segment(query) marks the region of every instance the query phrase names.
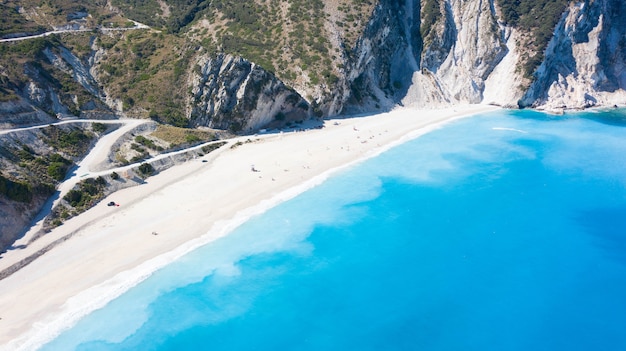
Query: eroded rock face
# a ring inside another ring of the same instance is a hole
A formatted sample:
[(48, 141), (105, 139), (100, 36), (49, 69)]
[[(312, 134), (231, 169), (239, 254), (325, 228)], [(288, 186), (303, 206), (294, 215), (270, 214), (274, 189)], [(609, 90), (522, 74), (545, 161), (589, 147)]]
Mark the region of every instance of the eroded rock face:
[(523, 76), (520, 67), (524, 65), (526, 48), (520, 46), (520, 31), (503, 25), (494, 0), (408, 0), (404, 2), (381, 1), (358, 45), (348, 74), (349, 92), (345, 106), (360, 109), (384, 108), (398, 103), (426, 108), (461, 103), (490, 103), (510, 107), (575, 108), (626, 103), (626, 3), (620, 0), (589, 0), (571, 5), (557, 26), (542, 63), (530, 79)]
[(447, 19), (447, 26), (453, 26), (456, 33), (456, 38), (447, 57), (438, 69), (434, 72), (438, 76), (451, 100), (463, 103), (478, 103), (482, 101), (482, 93), (485, 87), (484, 82), (494, 69), (501, 61), (507, 51), (501, 39), (502, 35), (497, 22), (495, 11), (490, 1), (476, 0), (471, 1), (451, 0), (446, 2), (446, 18), (451, 17), (455, 20), (453, 24)]
[[(356, 59), (352, 66), (350, 78), (352, 96), (348, 105), (372, 105), (372, 99), (379, 107), (400, 102), (406, 105), (414, 105), (422, 107), (433, 107), (455, 103), (478, 103), (482, 101), (482, 93), (485, 88), (485, 81), (507, 52), (501, 28), (498, 24), (494, 6), (490, 1), (474, 0), (464, 1), (456, 0), (414, 1), (409, 0), (405, 2), (381, 1), (356, 49)], [(429, 26), (422, 24), (420, 19), (424, 19), (425, 6), (431, 6), (428, 10), (433, 21)]]
[(43, 202), (41, 198), (34, 203), (26, 204), (14, 201), (8, 200), (4, 198), (0, 198), (0, 252), (2, 252), (17, 240), (31, 220), (36, 214)]
[(572, 4), (555, 29), (555, 33), (546, 51), (546, 58), (537, 71), (534, 82), (520, 101), (522, 107), (539, 107), (551, 109), (568, 108), (582, 108), (600, 105), (622, 104), (626, 102), (626, 68), (626, 4), (621, 0), (597, 0)]
[(376, 7), (364, 33), (357, 43), (355, 49), (348, 59), (346, 80), (347, 92), (345, 102), (344, 112), (378, 110), (391, 108), (404, 96), (411, 83), (411, 77), (414, 72), (419, 69), (419, 54), (422, 49), (421, 37), (419, 33), (419, 0), (409, 0), (405, 2), (389, 0), (383, 0)]
[(279, 80), (272, 74), (266, 71), (257, 65), (242, 58), (223, 54), (212, 57), (202, 55), (197, 61), (198, 71), (194, 72), (190, 79), (192, 98), (189, 102), (190, 118), (193, 125), (248, 133), (264, 127), (280, 126), (291, 121), (303, 120), (308, 117), (309, 105), (299, 94)]
[(56, 120), (51, 116), (40, 110), (22, 98), (19, 97), (15, 100), (0, 103), (0, 128), (7, 129), (14, 127), (32, 125), (36, 124), (51, 123)]
[[(564, 14), (545, 53), (545, 59), (533, 76), (522, 76), (521, 68), (531, 53), (520, 43), (529, 38), (528, 33), (504, 25), (495, 0), (378, 0), (369, 18), (353, 49), (337, 44), (339, 52), (332, 62), (341, 65), (335, 85), (321, 90), (292, 81), (283, 82), (246, 58), (225, 54), (190, 53), (190, 60), (185, 69), (188, 80), (179, 82), (182, 91), (190, 94), (177, 100), (174, 107), (194, 126), (204, 126), (244, 133), (317, 116), (388, 110), (398, 105), (410, 105), (425, 108), (464, 103), (491, 103), (509, 107), (574, 108), (625, 103), (626, 74), (624, 70), (626, 55), (626, 3), (621, 0), (587, 0), (572, 4)], [(96, 46), (94, 39), (88, 59), (80, 59), (62, 45), (44, 50), (45, 58), (54, 68), (70, 75), (85, 93), (81, 101), (47, 79), (47, 74), (35, 65), (23, 67), (29, 81), (19, 85), (18, 95), (36, 108), (52, 116), (77, 115), (81, 117), (112, 118), (126, 114), (145, 117), (152, 110), (148, 102), (133, 110), (125, 110), (121, 95), (109, 96), (106, 80), (99, 79), (98, 64), (106, 55), (106, 48)]]

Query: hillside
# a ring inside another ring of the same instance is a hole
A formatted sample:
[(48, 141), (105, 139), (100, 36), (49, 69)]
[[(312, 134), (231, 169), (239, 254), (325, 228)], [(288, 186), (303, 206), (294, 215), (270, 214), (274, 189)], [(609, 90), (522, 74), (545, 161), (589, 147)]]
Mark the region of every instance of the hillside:
[[(0, 125), (4, 129), (23, 125), (46, 124), (67, 118), (116, 119), (126, 117), (151, 119), (159, 123), (184, 128), (201, 128), (243, 134), (295, 125), (305, 120), (341, 114), (386, 111), (398, 106), (440, 107), (461, 103), (488, 103), (511, 107), (530, 107), (554, 110), (626, 104), (626, 4), (620, 0), (588, 0), (576, 2), (567, 0), (260, 0), (243, 2), (228, 0), (141, 0), (124, 1), (6, 0), (1, 3), (0, 52)], [(68, 161), (68, 166), (79, 161), (85, 150), (72, 154), (48, 142), (46, 149), (28, 151), (7, 136), (1, 136), (0, 208), (24, 208), (24, 224), (37, 212), (58, 181), (45, 175), (56, 154)], [(87, 148), (101, 135), (88, 127), (77, 131), (90, 137)], [(40, 134), (33, 139), (45, 144), (48, 137)], [(15, 198), (27, 188), (31, 195)], [(46, 33), (50, 35), (15, 40)], [(25, 160), (29, 153), (37, 161)]]
[[(609, 58), (612, 63), (623, 63), (623, 3), (616, 0), (589, 1), (576, 3), (565, 0), (494, 0), (490, 2), (442, 0), (375, 1), (371, 0), (295, 0), (239, 2), (224, 0), (175, 2), (171, 1), (49, 1), (44, 4), (34, 1), (6, 1), (0, 8), (8, 26), (0, 31), (4, 38), (61, 29), (88, 29), (84, 32), (73, 32), (20, 42), (4, 43), (0, 47), (1, 86), (0, 99), (6, 101), (22, 98), (50, 115), (97, 115), (141, 117), (179, 126), (207, 126), (247, 132), (274, 122), (279, 125), (311, 116), (325, 116), (354, 111), (387, 110), (405, 98), (421, 105), (434, 103), (479, 102), (483, 99), (484, 83), (505, 56), (514, 51), (517, 56), (512, 74), (518, 81), (515, 98), (493, 102), (506, 105), (541, 105), (540, 97), (523, 96), (537, 79), (536, 73), (541, 63), (549, 61), (546, 51), (558, 25), (568, 14), (582, 12), (581, 22), (571, 29), (581, 32), (567, 35), (577, 41), (594, 27), (609, 28), (609, 16), (614, 33), (602, 29), (604, 37), (617, 37), (615, 45), (599, 44), (616, 54)], [(238, 106), (244, 90), (247, 99), (245, 106)], [(617, 85), (623, 84), (620, 74), (614, 75)], [(230, 72), (215, 78), (211, 72)], [(256, 116), (255, 110), (272, 116)], [(144, 29), (136, 24), (143, 23), (152, 29)], [(417, 86), (418, 92), (410, 91), (411, 84)]]
[[(169, 3), (153, 1), (130, 2), (112, 1), (111, 5), (87, 2), (84, 6), (60, 1), (53, 7), (38, 7), (36, 1), (22, 3), (19, 12), (16, 5), (3, 7), (4, 12), (20, 18), (21, 22), (10, 30), (14, 33), (33, 33), (27, 26), (50, 30), (61, 28), (89, 28), (94, 32), (71, 33), (11, 44), (3, 44), (0, 64), (4, 69), (2, 100), (28, 95), (26, 87), (32, 80), (53, 95), (62, 90), (60, 105), (54, 106), (52, 97), (34, 102), (37, 107), (52, 114), (67, 114), (78, 115), (101, 109), (101, 102), (107, 103), (109, 111), (134, 117), (149, 117), (162, 122), (181, 126), (194, 125), (194, 101), (200, 97), (191, 95), (193, 75), (202, 71), (201, 63), (220, 54), (240, 57), (270, 74), (260, 85), (272, 80), (283, 82), (288, 86), (280, 90), (298, 90), (297, 102), (307, 115), (310, 109), (319, 115), (340, 113), (339, 107), (329, 112), (326, 103), (334, 97), (340, 77), (345, 77), (346, 59), (371, 15), (374, 7), (374, 1), (347, 0), (326, 4), (321, 1), (291, 1), (240, 2), (227, 1), (194, 1)], [(133, 27), (129, 19), (147, 24), (152, 30), (113, 30)], [(70, 21), (59, 13), (89, 14), (84, 17)], [(68, 77), (85, 74), (79, 86)], [(274, 114), (290, 112), (274, 107)], [(91, 100), (82, 94), (86, 91), (97, 99)], [(20, 66), (8, 65), (17, 59)], [(74, 102), (64, 101), (71, 96)], [(198, 112), (201, 119), (205, 112)]]

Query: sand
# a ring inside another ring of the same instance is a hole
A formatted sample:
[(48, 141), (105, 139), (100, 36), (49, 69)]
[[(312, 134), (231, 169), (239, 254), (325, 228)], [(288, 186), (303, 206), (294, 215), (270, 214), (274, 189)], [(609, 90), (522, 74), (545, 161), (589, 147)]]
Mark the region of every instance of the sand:
[[(47, 242), (74, 233), (72, 237), (0, 282), (0, 349), (25, 350), (36, 348), (76, 322), (79, 318), (104, 305), (163, 266), (199, 246), (227, 234), (247, 219), (320, 183), (336, 170), (375, 155), (395, 145), (420, 135), (454, 119), (496, 109), (486, 105), (469, 105), (437, 110), (398, 109), (384, 114), (324, 121), (324, 128), (295, 132), (286, 132), (243, 137), (203, 157), (169, 169), (149, 178), (145, 184), (116, 192), (88, 211), (70, 220), (49, 234), (41, 244), (36, 242), (25, 249), (8, 252), (0, 260), (0, 270), (39, 249)], [(110, 201), (118, 202), (120, 207), (105, 206)], [(232, 147), (239, 140), (241, 145)]]

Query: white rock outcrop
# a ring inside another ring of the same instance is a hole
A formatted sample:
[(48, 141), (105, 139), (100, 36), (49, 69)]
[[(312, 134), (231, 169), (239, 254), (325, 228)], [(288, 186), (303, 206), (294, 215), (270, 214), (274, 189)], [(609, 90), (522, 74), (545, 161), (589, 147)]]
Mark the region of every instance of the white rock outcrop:
[[(347, 104), (361, 104), (366, 91), (379, 107), (397, 103), (422, 107), (437, 107), (459, 103), (482, 103), (486, 81), (510, 50), (506, 46), (507, 42), (504, 30), (498, 23), (493, 0), (441, 0), (436, 21), (428, 28), (423, 28), (421, 15), (425, 2), (409, 1), (403, 6), (391, 1), (382, 1), (357, 47), (358, 59), (349, 77), (352, 92), (358, 94), (357, 99), (348, 100)], [(373, 104), (366, 101), (367, 106)]]
[(585, 108), (593, 106), (621, 105), (626, 103), (626, 18), (624, 18), (626, 7), (622, 0), (597, 0), (593, 2), (583, 2), (572, 4), (559, 23), (546, 51), (546, 58), (537, 70), (534, 82), (521, 100), (520, 105), (546, 109)]
[[(346, 100), (346, 105), (389, 106), (389, 102), (422, 107), (433, 107), (461, 103), (487, 103), (510, 107), (531, 107), (547, 109), (584, 108), (593, 106), (626, 105), (626, 3), (622, 0), (589, 0), (573, 3), (563, 15), (544, 54), (545, 58), (532, 77), (524, 77), (522, 72), (528, 52), (520, 39), (523, 34), (514, 28), (504, 26), (495, 0), (442, 0), (431, 2), (421, 1), (422, 12), (426, 3), (439, 5), (439, 11), (430, 27), (424, 28), (419, 17), (411, 15), (419, 12), (414, 1), (408, 1), (403, 5), (383, 0), (375, 12), (357, 48), (356, 61), (348, 78), (351, 95)], [(400, 78), (411, 69), (408, 81)]]
[(516, 108), (518, 104), (518, 100), (523, 96), (524, 92), (520, 84), (521, 80), (518, 65), (520, 58), (520, 53), (517, 46), (518, 40), (518, 31), (509, 28), (504, 29), (505, 34), (503, 38), (506, 46), (506, 51), (504, 56), (500, 62), (489, 75), (485, 81), (485, 87), (483, 91), (483, 96), (482, 103), (498, 105), (512, 108)]
[(248, 133), (273, 124), (279, 125), (296, 120), (304, 120), (308, 115), (309, 105), (297, 92), (286, 86), (272, 74), (266, 71), (257, 65), (240, 57), (223, 54), (214, 56), (200, 55), (195, 64), (198, 69), (189, 76), (188, 84), (191, 89), (191, 96), (187, 103), (190, 117), (193, 125)]

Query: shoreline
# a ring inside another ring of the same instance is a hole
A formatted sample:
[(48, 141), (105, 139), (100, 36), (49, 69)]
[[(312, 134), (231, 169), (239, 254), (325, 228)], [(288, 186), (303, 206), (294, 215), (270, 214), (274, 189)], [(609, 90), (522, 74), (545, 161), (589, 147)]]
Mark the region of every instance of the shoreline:
[(501, 109), (495, 106), (467, 105), (435, 110), (399, 109), (383, 114), (351, 118), (342, 117), (325, 121), (325, 129), (239, 138), (255, 140), (232, 149), (229, 143), (216, 153), (176, 166), (148, 179), (146, 184), (118, 191), (100, 202), (116, 201), (122, 204), (122, 208), (108, 208), (100, 204), (53, 231), (52, 236), (74, 231), (74, 236), (0, 282), (0, 349), (28, 350), (37, 348), (72, 326), (82, 317), (99, 308), (139, 283), (156, 271), (191, 251), (229, 233), (247, 220), (318, 185), (337, 171), (372, 157), (457, 119)]

